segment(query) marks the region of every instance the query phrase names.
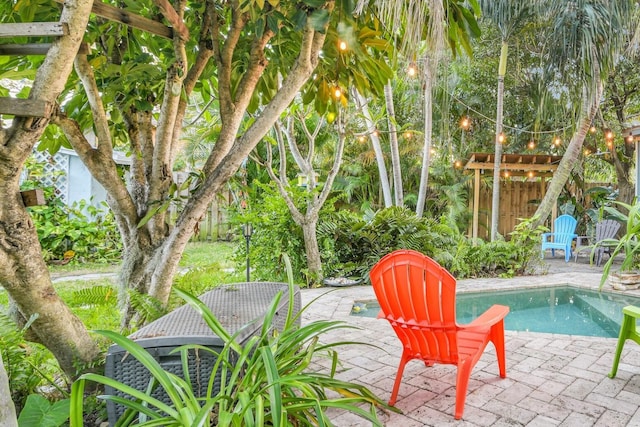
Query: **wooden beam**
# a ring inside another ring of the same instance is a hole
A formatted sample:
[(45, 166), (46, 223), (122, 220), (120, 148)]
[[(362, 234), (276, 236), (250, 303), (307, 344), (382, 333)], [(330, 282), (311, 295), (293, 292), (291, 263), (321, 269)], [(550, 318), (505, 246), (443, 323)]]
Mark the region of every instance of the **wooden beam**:
[[(30, 44), (0, 44), (0, 55), (10, 56), (11, 55), (46, 55), (52, 44), (50, 43), (34, 43)], [(91, 50), (87, 42), (82, 42), (79, 47), (78, 54), (89, 54)]]
[(35, 99), (22, 99), (16, 98), (0, 97), (0, 114), (12, 115), (15, 116), (40, 117), (49, 118), (52, 113), (54, 105), (51, 103), (46, 101)]
[(46, 54), (51, 46), (51, 43), (33, 43), (31, 44), (0, 44), (0, 55), (46, 55)]
[[(500, 169), (512, 170), (529, 171), (554, 171), (558, 168), (556, 164), (551, 164), (547, 163), (543, 164), (535, 164), (513, 163), (501, 163)], [(494, 163), (481, 163), (477, 162), (469, 165), (469, 162), (464, 168), (473, 170), (478, 169), (482, 169), (486, 170), (493, 169)]]
[(23, 37), (60, 36), (68, 35), (68, 26), (66, 23), (54, 22), (33, 22), (31, 23), (8, 23), (0, 24), (0, 37)]
[[(122, 9), (103, 3), (99, 0), (94, 0), (92, 9), (92, 13), (103, 18), (120, 23), (169, 39), (173, 39), (173, 29), (157, 21), (149, 19)], [(64, 0), (54, 0), (58, 3), (64, 3)]]

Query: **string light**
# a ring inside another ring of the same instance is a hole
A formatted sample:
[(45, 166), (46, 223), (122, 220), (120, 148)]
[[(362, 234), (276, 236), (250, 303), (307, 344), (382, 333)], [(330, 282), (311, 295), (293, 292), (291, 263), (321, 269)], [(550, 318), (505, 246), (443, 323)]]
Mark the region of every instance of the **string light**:
[(340, 87), (339, 86), (335, 88), (334, 93), (335, 98), (340, 99), (342, 95), (342, 92)]
[(409, 77), (415, 77), (417, 74), (417, 69), (415, 64), (414, 63), (410, 63), (407, 69), (407, 73)]
[(460, 160), (456, 160), (454, 164), (455, 167), (458, 168), (462, 167), (462, 164)]
[(626, 139), (628, 143), (632, 143), (634, 142), (634, 138), (632, 134), (629, 134)]
[(379, 133), (377, 129), (373, 131), (372, 134), (373, 136), (378, 137), (379, 135)]
[(366, 141), (366, 137), (362, 135), (358, 137), (358, 141), (362, 143), (364, 143)]
[(589, 130), (592, 134), (596, 132), (596, 127), (592, 125)]
[(506, 137), (504, 133), (502, 131), (498, 136), (498, 142), (502, 144), (506, 141)]
[(557, 147), (561, 145), (562, 141), (562, 139), (558, 136), (557, 135), (554, 139), (554, 145)]
[(536, 147), (535, 141), (534, 140), (531, 140), (530, 142), (529, 140), (528, 147), (531, 151), (532, 150)]
[(609, 129), (605, 131), (605, 139), (610, 140), (611, 140), (615, 137), (614, 136), (613, 132)]
[(533, 171), (529, 171), (528, 176), (530, 178), (534, 178), (535, 175)]
[(348, 46), (346, 42), (342, 40), (340, 40), (339, 43), (339, 50), (342, 51), (346, 51)]
[(460, 126), (463, 130), (468, 130), (470, 126), (470, 121), (468, 117), (466, 116), (465, 116), (461, 119)]
[(506, 178), (510, 176), (509, 172), (507, 171), (504, 172), (504, 177)]
[(613, 144), (612, 140), (608, 140), (606, 144), (609, 149), (612, 149), (613, 148)]
[(408, 131), (404, 133), (404, 137), (407, 139), (411, 139), (412, 137), (412, 133)]

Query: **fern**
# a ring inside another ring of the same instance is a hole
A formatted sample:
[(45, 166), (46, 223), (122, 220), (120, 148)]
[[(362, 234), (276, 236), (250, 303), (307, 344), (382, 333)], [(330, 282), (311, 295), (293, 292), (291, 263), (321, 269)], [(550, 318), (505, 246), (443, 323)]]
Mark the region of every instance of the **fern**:
[(161, 317), (167, 313), (167, 309), (155, 298), (149, 295), (140, 293), (133, 290), (129, 290), (130, 303), (133, 309), (135, 310), (137, 319), (142, 324), (148, 323)]
[(117, 290), (110, 286), (98, 285), (91, 287), (78, 290), (73, 293), (71, 299), (71, 304), (76, 306), (89, 305), (112, 305), (117, 302), (118, 294)]

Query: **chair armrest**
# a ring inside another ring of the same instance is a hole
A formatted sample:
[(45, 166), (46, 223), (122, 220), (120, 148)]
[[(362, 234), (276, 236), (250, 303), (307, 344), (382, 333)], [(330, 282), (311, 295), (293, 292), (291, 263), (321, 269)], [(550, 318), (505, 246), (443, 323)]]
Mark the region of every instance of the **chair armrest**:
[(576, 247), (583, 246), (588, 246), (589, 244), (589, 236), (577, 236), (577, 238)]
[(461, 329), (466, 330), (480, 328), (485, 328), (490, 327), (504, 319), (511, 309), (507, 306), (497, 304), (492, 306), (482, 314), (470, 323), (466, 325), (460, 325)]
[(547, 232), (541, 234), (543, 243), (544, 242), (547, 242), (549, 238), (550, 237), (554, 234), (553, 233)]

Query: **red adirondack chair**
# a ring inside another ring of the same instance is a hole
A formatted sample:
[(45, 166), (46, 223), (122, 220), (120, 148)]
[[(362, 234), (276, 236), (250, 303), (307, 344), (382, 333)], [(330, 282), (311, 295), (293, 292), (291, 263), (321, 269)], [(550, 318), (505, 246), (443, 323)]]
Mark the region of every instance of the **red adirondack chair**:
[(397, 250), (383, 257), (371, 270), (370, 276), (373, 287), (381, 308), (378, 318), (387, 319), (402, 343), (403, 350), (389, 404), (395, 404), (405, 365), (412, 359), (420, 359), (428, 366), (438, 363), (457, 365), (455, 418), (460, 419), (463, 413), (469, 379), (472, 369), (480, 358), (489, 341), (493, 342), (496, 349), (500, 377), (506, 378), (504, 335), (504, 317), (509, 313), (509, 307), (496, 304), (468, 325), (456, 324), (456, 280), (449, 272), (429, 257), (413, 250)]

